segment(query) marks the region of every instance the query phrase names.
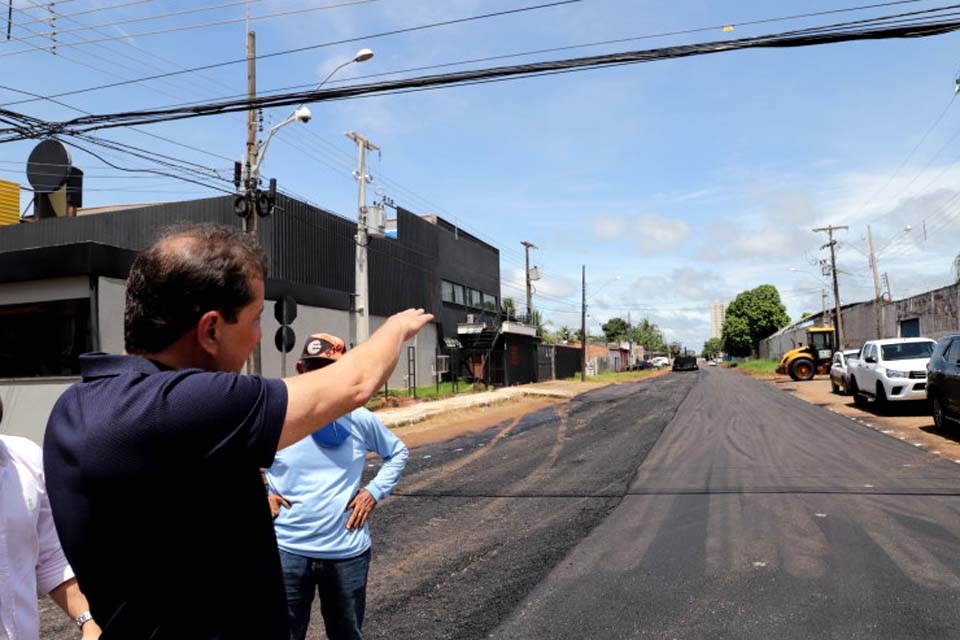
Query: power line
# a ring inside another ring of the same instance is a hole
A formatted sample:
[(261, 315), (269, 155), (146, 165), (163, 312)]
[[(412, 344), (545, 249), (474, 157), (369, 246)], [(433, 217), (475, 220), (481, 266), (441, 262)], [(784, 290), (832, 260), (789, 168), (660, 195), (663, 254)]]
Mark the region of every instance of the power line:
[[(74, 16), (95, 13), (143, 4), (154, 1), (155, 0), (130, 0), (130, 1), (118, 4), (100, 6), (71, 13), (55, 13), (51, 16), (46, 18), (33, 19), (31, 15), (31, 20), (24, 22), (19, 22), (15, 24), (19, 27), (41, 23), (48, 23), (52, 18), (56, 19), (69, 18)], [(14, 11), (20, 12), (21, 8), (14, 6)], [(248, 0), (252, 2), (259, 2), (264, 0)], [(61, 5), (65, 3), (61, 0), (56, 4)], [(54, 10), (49, 7), (43, 7), (52, 11)]]
[[(583, 1), (581, 0), (559, 0), (547, 4), (535, 5), (437, 22), (333, 41), (291, 49), (257, 55), (255, 59), (260, 60), (345, 44), (442, 27), (543, 9)], [(209, 64), (122, 82), (112, 83), (54, 94), (50, 96), (54, 98), (95, 91), (189, 73), (193, 73), (238, 64), (247, 64), (247, 57)], [(5, 104), (0, 106), (11, 106), (22, 102)]]
[(144, 110), (78, 118), (62, 123), (50, 123), (55, 132), (78, 128), (82, 131), (173, 120), (275, 106), (285, 106), (303, 103), (355, 98), (370, 95), (388, 95), (453, 86), (460, 86), (586, 70), (592, 68), (615, 66), (754, 48), (809, 46), (857, 40), (922, 37), (947, 33), (960, 29), (960, 20), (933, 25), (918, 23), (909, 26), (885, 27), (852, 31), (830, 32), (826, 26), (820, 29), (821, 33), (796, 35), (791, 32), (749, 38), (576, 58), (442, 74), (314, 91), (300, 92), (249, 100), (236, 100), (184, 108)]
[[(118, 36), (112, 36), (95, 39), (80, 40), (72, 43), (58, 43), (41, 49), (53, 48), (57, 49), (112, 41), (121, 39), (163, 34), (221, 26), (245, 22), (246, 18), (237, 18), (192, 25), (187, 25), (151, 31), (134, 33)], [(245, 2), (234, 2), (210, 7), (195, 8), (122, 20), (91, 25), (91, 28), (109, 27), (208, 11), (245, 4)], [(260, 20), (341, 8), (361, 4), (376, 2), (381, 0), (347, 0), (335, 4), (304, 8), (251, 16), (249, 20)], [(60, 29), (48, 32), (41, 32), (30, 36), (30, 38), (56, 36), (81, 31), (81, 29)], [(7, 57), (29, 52), (28, 49), (2, 53), (0, 57)]]
[[(705, 27), (699, 27), (620, 38), (494, 55), (457, 61), (432, 64), (334, 79), (328, 84), (341, 84), (353, 81), (471, 64), (571, 50), (674, 36), (716, 31), (733, 25), (725, 24)], [(866, 9), (918, 2), (923, 0), (899, 0), (899, 1), (837, 9), (826, 11), (752, 20), (733, 23), (738, 27), (751, 26), (768, 23), (787, 21), (839, 13), (859, 11)], [(261, 96), (313, 87), (317, 83), (306, 83), (259, 91)], [(222, 100), (247, 96), (244, 92), (216, 98)], [(199, 103), (193, 102), (166, 105), (169, 107), (194, 105)], [(1, 106), (11, 106), (19, 103), (7, 103)]]

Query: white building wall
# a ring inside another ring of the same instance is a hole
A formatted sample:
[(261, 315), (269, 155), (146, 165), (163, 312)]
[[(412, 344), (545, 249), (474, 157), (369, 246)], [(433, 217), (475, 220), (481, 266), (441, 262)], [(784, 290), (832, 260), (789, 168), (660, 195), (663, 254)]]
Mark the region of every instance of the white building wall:
[(98, 319), (100, 335), (99, 351), (107, 353), (120, 354), (124, 352), (124, 329), (125, 295), (126, 289), (124, 280), (102, 277), (98, 277)]
[[(48, 417), (57, 399), (67, 387), (79, 378), (73, 377), (0, 380), (0, 396), (4, 409), (3, 419), (0, 423), (0, 433), (26, 437), (41, 445)], [(88, 298), (90, 294), (89, 278), (81, 276), (0, 284), (0, 305), (26, 304), (36, 302)]]
[(26, 437), (41, 445), (48, 418), (57, 399), (77, 378), (60, 378), (55, 379), (22, 380), (0, 381), (0, 399), (3, 403), (4, 413), (0, 429), (0, 433)]
[[(0, 433), (25, 436), (41, 444), (47, 420), (58, 397), (79, 377), (0, 380), (0, 398), (4, 406), (4, 416), (0, 428)], [(124, 334), (125, 282), (121, 280), (100, 277), (98, 281), (98, 315), (101, 351), (118, 354), (124, 351)], [(298, 305), (298, 315), (292, 326), (296, 334), (297, 342), (294, 350), (287, 354), (287, 375), (295, 375), (295, 363), (306, 337), (314, 332), (327, 332), (344, 338), (349, 346), (354, 324), (351, 312)], [(89, 297), (89, 281), (85, 276), (33, 282), (0, 284), (0, 305)], [(437, 351), (437, 328), (434, 323), (425, 327), (415, 339), (406, 343), (388, 383), (391, 389), (405, 389), (407, 385), (407, 347), (416, 347), (416, 386), (426, 386), (434, 383), (433, 373)], [(279, 325), (273, 315), (273, 301), (267, 299), (263, 315), (262, 368), (264, 377), (281, 377), (281, 356), (275, 345), (274, 337)], [(370, 322), (371, 332), (376, 330), (386, 319), (373, 316)]]

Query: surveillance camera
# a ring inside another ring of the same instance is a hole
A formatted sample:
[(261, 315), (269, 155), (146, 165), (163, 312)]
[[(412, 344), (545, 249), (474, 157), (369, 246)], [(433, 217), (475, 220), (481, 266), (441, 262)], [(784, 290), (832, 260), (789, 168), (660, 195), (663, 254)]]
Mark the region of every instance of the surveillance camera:
[(300, 106), (302, 107), (297, 108), (294, 114), (297, 120), (302, 123), (308, 123), (312, 119), (312, 115), (309, 109), (305, 106)]

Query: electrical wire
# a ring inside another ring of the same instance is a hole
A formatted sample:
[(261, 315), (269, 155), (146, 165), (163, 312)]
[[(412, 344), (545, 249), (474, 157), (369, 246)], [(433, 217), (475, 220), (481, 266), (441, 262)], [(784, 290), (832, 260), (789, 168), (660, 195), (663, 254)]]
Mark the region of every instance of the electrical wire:
[[(673, 36), (715, 31), (735, 25), (724, 24), (705, 27), (699, 27), (620, 38), (495, 55), (449, 62), (424, 65), (375, 73), (365, 74), (330, 80), (327, 84), (339, 84), (359, 80), (480, 63), (519, 57), (524, 57), (599, 46), (605, 46)], [(865, 10), (871, 8), (918, 2), (923, 0), (898, 0), (898, 1), (844, 8), (818, 12), (752, 20), (734, 23), (738, 27), (751, 26), (775, 22), (780, 22), (825, 15)], [(306, 83), (257, 91), (263, 96), (314, 87), (316, 83)], [(245, 97), (246, 93), (238, 93), (216, 98), (222, 100)], [(167, 107), (186, 106), (203, 103), (188, 102), (167, 105)], [(9, 106), (17, 103), (8, 103), (1, 106)]]
[[(127, 38), (134, 38), (208, 28), (245, 22), (247, 18), (234, 18), (193, 25), (186, 25), (150, 31), (76, 41), (71, 43), (59, 43), (42, 48), (64, 48), (112, 41)], [(346, 0), (333, 4), (264, 14), (257, 16), (251, 16), (249, 20), (261, 20), (322, 11), (381, 1), (379, 0)], [(187, 9), (163, 14), (156, 14), (92, 25), (92, 28), (99, 28), (116, 26), (138, 22), (161, 19), (233, 6), (239, 3), (228, 3), (220, 6)], [(64, 29), (30, 35), (30, 38), (56, 36), (77, 32), (82, 29)], [(0, 57), (7, 57), (29, 52), (29, 49), (0, 53)]]
[(228, 101), (186, 108), (156, 109), (81, 117), (62, 123), (50, 123), (53, 133), (74, 130), (86, 131), (129, 125), (168, 121), (259, 108), (343, 99), (372, 95), (388, 95), (453, 86), (459, 86), (607, 67), (754, 48), (809, 46), (855, 40), (922, 37), (946, 33), (960, 29), (960, 21), (932, 26), (921, 24), (838, 33), (825, 32), (814, 35), (775, 34), (744, 39), (675, 46), (651, 50), (644, 50), (492, 68), (327, 89), (251, 99)]
[[(177, 175), (154, 169), (144, 168), (130, 168), (115, 164), (106, 159), (103, 155), (97, 153), (79, 144), (75, 140), (71, 140), (70, 145), (82, 151), (115, 169), (122, 171), (148, 173), (170, 177), (181, 181), (188, 182), (227, 194), (231, 195), (235, 195), (234, 190), (229, 190), (194, 179), (189, 177)], [(54, 139), (60, 139), (55, 136)], [(60, 140), (62, 144), (65, 141)]]
[[(32, 18), (28, 21), (14, 23), (19, 27), (42, 23), (49, 23), (51, 18), (59, 20), (60, 19), (112, 10), (122, 8), (153, 2), (155, 0), (131, 0), (127, 2), (111, 5), (105, 5), (70, 13), (55, 13), (49, 17), (37, 19)], [(20, 7), (14, 6), (13, 10), (17, 12), (21, 11)], [(62, 0), (56, 3), (61, 6), (64, 2)], [(259, 2), (264, 0), (248, 0), (253, 2)], [(43, 8), (51, 10), (49, 6)], [(242, 4), (247, 1), (245, 0), (239, 4)]]
[[(346, 44), (443, 27), (544, 9), (582, 1), (584, 0), (561, 0), (550, 3), (523, 7), (431, 23), (360, 36), (257, 55), (254, 59), (261, 60)], [(192, 73), (239, 64), (247, 64), (248, 58), (235, 59), (145, 77), (134, 80), (106, 84), (50, 95), (54, 98), (81, 93), (86, 93), (188, 73)], [(10, 103), (1, 106), (12, 106)], [(0, 53), (0, 58), (5, 54)]]

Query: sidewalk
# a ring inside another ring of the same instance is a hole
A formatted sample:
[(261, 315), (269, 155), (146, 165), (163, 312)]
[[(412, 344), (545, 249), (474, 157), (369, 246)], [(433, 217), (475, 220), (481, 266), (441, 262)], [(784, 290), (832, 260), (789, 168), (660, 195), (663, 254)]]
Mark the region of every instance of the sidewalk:
[(503, 388), (492, 391), (460, 395), (440, 400), (417, 403), (400, 408), (379, 410), (375, 413), (388, 428), (410, 425), (444, 413), (498, 404), (527, 396), (549, 397), (568, 400), (582, 393), (608, 385), (604, 382), (552, 381)]

